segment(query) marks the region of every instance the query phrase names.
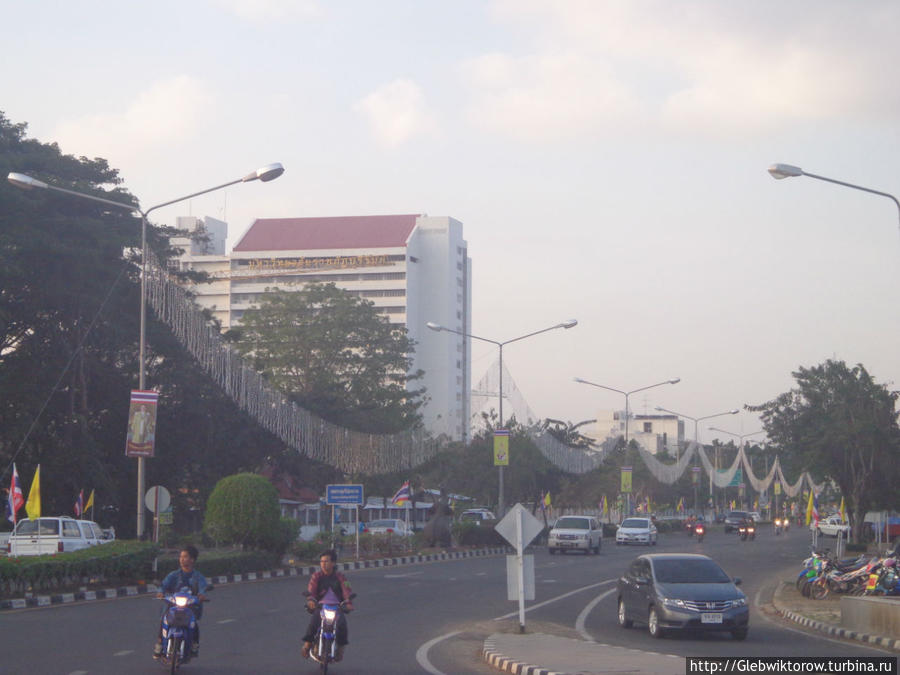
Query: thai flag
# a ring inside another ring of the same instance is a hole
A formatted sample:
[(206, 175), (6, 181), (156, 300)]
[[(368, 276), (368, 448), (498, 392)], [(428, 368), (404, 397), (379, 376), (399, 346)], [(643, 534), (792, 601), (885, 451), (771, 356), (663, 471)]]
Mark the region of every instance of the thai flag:
[(8, 515), (8, 520), (15, 525), (17, 520), (17, 511), (25, 504), (24, 496), (20, 485), (19, 478), (15, 464), (13, 464), (13, 470), (7, 505)]
[(392, 498), (391, 503), (394, 505), (398, 505), (402, 506), (409, 502), (410, 498), (410, 487), (408, 479), (401, 486)]
[(84, 503), (83, 490), (81, 490), (75, 502), (74, 507), (74, 511), (77, 518), (83, 515), (84, 509), (83, 505)]
[(817, 495), (813, 494), (813, 498), (812, 519), (817, 527), (819, 522), (818, 504)]

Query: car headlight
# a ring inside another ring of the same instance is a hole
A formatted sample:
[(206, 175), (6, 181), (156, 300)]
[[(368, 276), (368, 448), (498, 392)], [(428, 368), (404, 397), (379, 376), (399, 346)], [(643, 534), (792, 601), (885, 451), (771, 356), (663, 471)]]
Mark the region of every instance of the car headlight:
[(747, 603), (746, 597), (740, 597), (742, 598), (738, 598), (731, 601), (732, 607), (741, 607), (746, 605)]
[(663, 604), (670, 607), (682, 608), (686, 607), (684, 600), (680, 599), (672, 598), (663, 598)]

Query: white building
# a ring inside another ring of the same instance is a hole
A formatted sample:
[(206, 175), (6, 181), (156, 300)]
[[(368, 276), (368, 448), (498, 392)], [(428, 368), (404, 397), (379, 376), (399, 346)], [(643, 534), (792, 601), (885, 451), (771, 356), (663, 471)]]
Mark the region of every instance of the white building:
[(209, 243), (205, 246), (184, 238), (172, 242), (186, 250), (177, 263), (181, 268), (206, 271), (215, 281), (191, 288), (199, 305), (211, 311), (225, 329), (239, 322), (245, 310), (253, 308), (270, 288), (289, 290), (310, 282), (333, 282), (336, 286), (371, 301), (394, 324), (404, 324), (410, 338), (416, 342), (413, 370), (423, 369), (424, 377), (413, 385), (425, 387), (428, 401), (422, 410), (425, 425), (433, 435), (445, 434), (454, 440), (467, 439), (470, 419), (470, 340), (447, 332), (435, 333), (425, 328), (430, 320), (464, 333), (471, 333), (471, 262), (460, 222), (448, 217), (408, 215), (259, 219), (253, 223), (228, 256), (218, 247), (220, 222), (213, 219), (179, 219), (179, 226), (194, 232), (200, 227), (209, 233)]
[[(664, 414), (654, 415), (636, 415), (632, 413), (628, 425), (628, 438), (635, 441), (651, 453), (656, 454), (664, 449), (675, 458), (684, 442), (684, 421), (675, 415)], [(593, 433), (585, 433), (600, 444), (609, 439), (613, 439), (625, 436), (625, 411), (611, 410), (598, 411)]]

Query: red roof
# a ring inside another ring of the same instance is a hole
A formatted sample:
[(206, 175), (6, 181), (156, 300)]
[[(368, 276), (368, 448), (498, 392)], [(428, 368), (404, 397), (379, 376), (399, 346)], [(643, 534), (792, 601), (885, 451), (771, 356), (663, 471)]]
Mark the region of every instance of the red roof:
[(405, 215), (361, 216), (306, 218), (284, 218), (256, 219), (234, 248), (234, 252), (269, 251), (276, 250), (357, 249), (375, 248), (404, 247), (419, 215)]
[(309, 503), (316, 503), (320, 500), (317, 492), (310, 488), (297, 484), (296, 480), (286, 473), (279, 473), (272, 465), (268, 465), (259, 472), (263, 477), (267, 478), (277, 491), (279, 499)]

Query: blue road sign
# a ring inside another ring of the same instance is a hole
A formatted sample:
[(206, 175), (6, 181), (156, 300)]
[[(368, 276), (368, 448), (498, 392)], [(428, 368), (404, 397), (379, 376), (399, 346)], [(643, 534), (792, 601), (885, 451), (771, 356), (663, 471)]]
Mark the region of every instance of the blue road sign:
[(326, 486), (326, 504), (331, 505), (340, 505), (344, 504), (351, 505), (361, 505), (364, 503), (363, 494), (363, 485), (359, 484), (336, 484)]

